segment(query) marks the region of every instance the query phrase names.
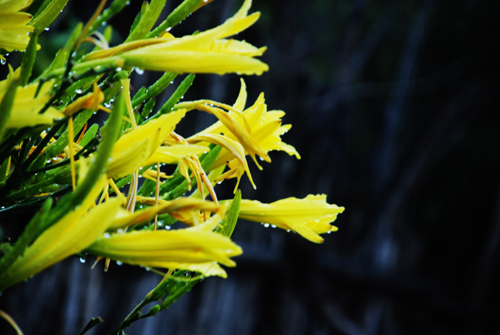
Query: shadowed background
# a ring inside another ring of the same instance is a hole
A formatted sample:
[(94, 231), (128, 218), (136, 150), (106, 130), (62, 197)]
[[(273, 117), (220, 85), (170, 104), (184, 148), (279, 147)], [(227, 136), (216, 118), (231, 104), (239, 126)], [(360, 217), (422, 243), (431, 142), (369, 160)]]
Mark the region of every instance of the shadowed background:
[[(308, 194), (327, 193), (329, 202), (347, 207), (336, 221), (339, 231), (325, 237), (325, 244), (316, 245), (295, 234), (247, 222), (238, 222), (233, 238), (244, 250), (236, 268), (227, 270), (229, 279), (208, 278), (158, 317), (140, 321), (125, 331), (129, 334), (482, 334), (500, 314), (498, 303), (500, 210), (500, 118), (497, 99), (498, 78), (493, 51), (494, 8), (480, 6), (474, 1), (403, 1), (347, 0), (273, 1), (255, 0), (251, 9), (263, 13), (258, 23), (236, 38), (269, 48), (261, 59), (270, 65), (270, 71), (259, 77), (246, 77), (250, 105), (263, 90), (268, 108), (285, 110), (284, 124), (294, 125), (282, 139), (296, 148), (303, 157), (298, 161), (282, 152), (271, 152), (272, 164), (264, 164), (261, 172), (249, 161), (258, 190), (253, 190), (245, 176), (240, 186), (245, 198), (269, 202), (291, 196), (304, 197)], [(113, 265), (106, 274), (99, 265), (91, 271), (92, 259), (83, 264), (75, 256), (2, 293), (0, 307), (14, 318), (26, 334), (77, 334), (91, 317), (102, 316), (105, 322), (95, 328), (92, 334), (105, 334), (113, 329), (161, 278), (138, 268)], [(42, 71), (78, 21), (86, 21), (98, 3), (71, 1), (61, 16), (39, 40), (48, 55), (37, 59), (38, 71)], [(184, 100), (206, 98), (233, 104), (239, 89), (239, 76), (198, 75)], [(198, 11), (171, 31), (176, 37), (219, 25), (236, 11), (241, 1), (217, 0)], [(214, 122), (214, 117), (193, 111), (176, 130), (186, 137)], [(122, 42), (141, 3), (133, 1), (112, 25), (117, 28), (113, 44)], [(132, 84), (135, 89), (153, 82), (159, 73), (134, 74)], [(220, 191), (221, 198), (230, 198), (234, 181), (226, 181)], [(0, 334), (13, 334), (4, 321), (0, 321)], [(15, 224), (22, 225), (32, 213), (26, 213), (26, 218), (18, 217)], [(171, 0), (166, 5), (171, 9), (180, 2)], [(161, 98), (166, 101), (172, 88)]]

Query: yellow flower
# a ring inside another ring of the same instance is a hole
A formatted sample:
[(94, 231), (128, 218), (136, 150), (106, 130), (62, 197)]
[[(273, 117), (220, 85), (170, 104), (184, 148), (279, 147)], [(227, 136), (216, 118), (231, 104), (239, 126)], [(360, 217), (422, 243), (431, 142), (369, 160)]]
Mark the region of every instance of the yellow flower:
[(326, 203), (326, 195), (309, 195), (303, 199), (299, 199), (291, 197), (268, 204), (250, 200), (241, 200), (239, 218), (274, 225), (282, 229), (294, 231), (311, 241), (317, 243), (323, 242), (323, 239), (318, 234), (325, 233), (338, 230), (338, 228), (329, 224), (336, 219), (337, 215), (344, 211), (344, 207)]
[(0, 3), (0, 49), (4, 49), (10, 52), (14, 50), (24, 51), (28, 44), (30, 39), (28, 34), (33, 31), (34, 27), (28, 25), (32, 18), (31, 14), (19, 11), (29, 6), (32, 2), (32, 0), (2, 0)]
[(96, 197), (103, 189), (105, 182), (104, 177), (99, 180), (81, 205), (45, 231), (36, 240), (26, 251), (23, 256), (18, 258), (4, 273), (0, 274), (0, 291), (39, 272), (73, 254), (80, 252), (94, 242), (95, 239), (103, 234), (108, 228), (122, 202), (120, 198), (114, 198), (92, 209), (87, 213), (88, 208), (93, 204)]
[(251, 0), (246, 0), (241, 8), (234, 16), (218, 27), (193, 35), (175, 38), (168, 32), (159, 38), (149, 39), (127, 43), (108, 49), (89, 54), (79, 66), (85, 68), (85, 61), (91, 61), (99, 58), (120, 59), (125, 62), (122, 66), (131, 66), (149, 70), (166, 71), (171, 71), (179, 73), (211, 73), (222, 74), (226, 73), (261, 74), (269, 69), (267, 65), (254, 57), (262, 55), (266, 48), (257, 48), (247, 42), (224, 38), (237, 34), (256, 22), (261, 14), (257, 12), (246, 16), (251, 4)]
[[(7, 123), (7, 128), (19, 128), (44, 124), (52, 124), (55, 119), (59, 119), (64, 117), (64, 115), (52, 107), (49, 107), (43, 114), (39, 114), (39, 112), (50, 99), (49, 89), (53, 86), (54, 81), (47, 81), (42, 87), (36, 98), (35, 95), (37, 89), (38, 83), (22, 87), (17, 87), (16, 94), (9, 121)], [(0, 82), (0, 101), (3, 99), (9, 79)], [(10, 75), (14, 75), (12, 72)]]
[(150, 158), (160, 145), (165, 138), (174, 130), (176, 125), (184, 116), (186, 111), (181, 109), (162, 116), (136, 128), (131, 130), (120, 137), (114, 145), (110, 160), (107, 166), (107, 174), (113, 178), (119, 178), (130, 174), (146, 164)]
[[(300, 159), (300, 156), (294, 147), (281, 141), (281, 136), (291, 128), (291, 125), (281, 125), (281, 118), (286, 114), (282, 111), (268, 111), (265, 102), (263, 94), (260, 95), (252, 107), (245, 109), (247, 95), (245, 82), (241, 78), (241, 87), (239, 95), (235, 103), (232, 107), (209, 100), (204, 100), (192, 102), (184, 102), (176, 105), (176, 108), (195, 108), (204, 110), (215, 114), (220, 120), (206, 129), (188, 139), (189, 142), (199, 142), (204, 136), (218, 134), (223, 134), (227, 139), (239, 142), (245, 150), (245, 153), (251, 156), (258, 167), (262, 169), (259, 165), (255, 157), (256, 154), (263, 160), (270, 162), (268, 152), (276, 150), (283, 151)], [(211, 168), (212, 170), (225, 164), (232, 161), (237, 155), (225, 145), (224, 148), (219, 155)], [(220, 106), (229, 110), (228, 114), (224, 112), (221, 109), (208, 105), (210, 104)], [(205, 139), (205, 141), (214, 143), (213, 141), (209, 141)], [(231, 165), (235, 167), (235, 161)], [(251, 181), (251, 176), (247, 173)], [(232, 175), (242, 175), (230, 173)]]
[(226, 278), (226, 272), (218, 266), (217, 262), (227, 266), (235, 266), (235, 262), (229, 258), (242, 254), (242, 249), (226, 237), (211, 231), (221, 218), (217, 213), (204, 224), (191, 228), (168, 231), (164, 230), (131, 232), (124, 234), (114, 234), (108, 238), (99, 238), (88, 248), (87, 252), (104, 257), (108, 257), (117, 261), (134, 265), (140, 265), (145, 267), (179, 269), (183, 269), (202, 272), (205, 276), (218, 275)]

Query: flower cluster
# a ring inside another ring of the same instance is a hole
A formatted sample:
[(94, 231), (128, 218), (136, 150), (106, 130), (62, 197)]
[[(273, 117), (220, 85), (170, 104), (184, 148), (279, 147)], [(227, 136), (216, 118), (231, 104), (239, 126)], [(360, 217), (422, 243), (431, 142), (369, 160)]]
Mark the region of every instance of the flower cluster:
[[(144, 4), (128, 38), (121, 44), (110, 48), (111, 26), (99, 32), (100, 24), (123, 9), (126, 1), (116, 0), (103, 12), (103, 1), (87, 25), (77, 25), (65, 46), (58, 52), (51, 65), (37, 78), (30, 78), (38, 48), (37, 37), (54, 18), (66, 1), (45, 1), (35, 16), (22, 12), (32, 1), (5, 0), (0, 3), (0, 52), (24, 51), (23, 63), (0, 83), (0, 216), (23, 207), (38, 210), (15, 244), (3, 243), (0, 256), (0, 292), (71, 255), (94, 255), (108, 267), (110, 260), (146, 267), (160, 273), (159, 269), (168, 269), (163, 282), (174, 276), (177, 269), (190, 271), (202, 276), (227, 276), (221, 265), (235, 266), (233, 258), (243, 251), (230, 237), (238, 218), (271, 224), (288, 231), (294, 231), (313, 242), (323, 242), (320, 234), (338, 230), (331, 224), (345, 208), (326, 203), (326, 195), (310, 195), (303, 199), (289, 198), (267, 204), (242, 198), (237, 186), (244, 174), (256, 188), (250, 173), (247, 156), (261, 169), (257, 159), (271, 163), (270, 151), (282, 151), (301, 159), (294, 147), (283, 142), (281, 137), (292, 125), (282, 125), (283, 111), (268, 110), (262, 93), (250, 107), (247, 103), (247, 90), (243, 79), (238, 97), (232, 105), (209, 100), (178, 102), (194, 80), (194, 73), (261, 75), (269, 67), (257, 58), (267, 49), (230, 38), (258, 21), (259, 13), (248, 14), (252, 1), (245, 0), (238, 12), (218, 27), (185, 37), (174, 37), (169, 29), (206, 2), (186, 0), (157, 28), (153, 28), (166, 0), (155, 0)], [(211, 126), (195, 134), (177, 134), (176, 129), (186, 113), (208, 112), (219, 120)], [(128, 77), (134, 68), (164, 72), (163, 76), (148, 88), (143, 87), (133, 94)], [(189, 73), (166, 103), (155, 111), (156, 98), (178, 74)], [(217, 199), (216, 184), (235, 178), (235, 199)], [(96, 113), (109, 114), (104, 126), (89, 125), (91, 116)], [(81, 44), (95, 43), (94, 51), (86, 54)], [(176, 165), (175, 173), (166, 175), (164, 165)], [(184, 229), (169, 229), (176, 221), (186, 224)]]

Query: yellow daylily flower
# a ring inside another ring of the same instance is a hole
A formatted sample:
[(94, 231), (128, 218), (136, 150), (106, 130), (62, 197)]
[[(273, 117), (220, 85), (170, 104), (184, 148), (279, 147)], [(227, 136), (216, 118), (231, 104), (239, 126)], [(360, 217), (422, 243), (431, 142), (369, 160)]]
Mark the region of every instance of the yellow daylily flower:
[(320, 195), (309, 195), (303, 199), (299, 199), (292, 197), (284, 199), (268, 204), (250, 200), (241, 200), (239, 218), (274, 225), (282, 229), (294, 231), (311, 241), (317, 243), (323, 242), (323, 238), (317, 234), (320, 234), (338, 230), (338, 228), (329, 224), (336, 219), (337, 215), (344, 211), (344, 207), (326, 203), (326, 194)]
[(27, 7), (32, 3), (32, 0), (2, 0), (0, 3), (0, 49), (4, 49), (10, 52), (14, 50), (24, 51), (26, 48), (30, 40), (29, 35), (35, 28), (27, 24), (32, 20), (32, 15), (21, 11)]
[(125, 60), (125, 64), (143, 69), (163, 71), (171, 71), (181, 73), (211, 73), (222, 74), (227, 73), (260, 74), (268, 69), (267, 65), (254, 57), (262, 55), (266, 48), (257, 48), (246, 42), (224, 38), (237, 34), (252, 25), (260, 16), (259, 12), (246, 16), (251, 4), (251, 0), (246, 0), (241, 8), (235, 15), (220, 26), (195, 35), (185, 36), (181, 38), (162, 38), (165, 42), (132, 49), (121, 53), (118, 57)]
[(207, 225), (211, 227), (222, 219), (217, 213), (211, 218), (209, 223), (186, 229), (168, 231), (164, 230), (152, 231), (140, 231), (123, 234), (114, 234), (107, 238), (98, 238), (86, 251), (92, 254), (113, 259), (120, 262), (156, 268), (183, 269), (202, 272), (205, 276), (216, 275), (225, 277), (225, 272), (215, 262), (228, 266), (235, 266), (235, 262), (229, 258), (242, 254), (241, 248), (225, 236), (204, 229)]
[[(263, 93), (261, 93), (255, 103), (250, 107), (244, 110), (247, 97), (245, 81), (241, 78), (241, 85), (240, 92), (236, 101), (232, 108), (224, 117), (220, 117), (218, 122), (188, 139), (188, 141), (201, 135), (210, 134), (222, 134), (231, 139), (236, 140), (241, 143), (247, 153), (251, 156), (258, 167), (261, 168), (255, 158), (256, 154), (266, 161), (270, 161), (268, 154), (271, 151), (284, 151), (300, 160), (300, 156), (294, 147), (281, 141), (281, 136), (291, 128), (291, 125), (282, 125), (282, 117), (286, 114), (282, 111), (267, 111)], [(232, 159), (232, 154), (227, 150), (223, 149), (218, 157), (212, 166), (212, 169), (224, 165), (228, 161)], [(215, 108), (205, 105), (210, 103), (222, 105), (218, 103), (206, 100), (203, 109), (213, 109)], [(176, 106), (186, 108), (188, 104), (192, 105), (192, 102), (184, 102)], [(231, 121), (224, 121), (225, 117)]]
[(134, 172), (142, 166), (146, 165), (148, 158), (150, 158), (167, 136), (172, 132), (179, 121), (184, 117), (186, 110), (181, 109), (162, 116), (136, 128), (131, 130), (120, 137), (114, 145), (110, 160), (107, 166), (107, 175), (113, 178), (118, 178), (126, 176)]
[(68, 214), (41, 234), (22, 256), (17, 259), (4, 273), (0, 274), (0, 291), (41, 271), (46, 268), (51, 266), (69, 256), (79, 252), (86, 248), (90, 245), (107, 230), (117, 211), (121, 204), (121, 199), (114, 198), (87, 211), (103, 188), (105, 183), (105, 177), (102, 177), (96, 184), (92, 190), (80, 206)]
[[(52, 107), (49, 107), (43, 114), (39, 114), (40, 111), (50, 99), (49, 89), (54, 85), (54, 81), (52, 80), (43, 84), (36, 98), (35, 95), (39, 83), (29, 85), (24, 87), (17, 87), (15, 99), (13, 104), (10, 118), (7, 123), (7, 128), (19, 128), (44, 124), (53, 124), (54, 120), (64, 118), (63, 114)], [(0, 102), (3, 98), (7, 87), (8, 79), (0, 82)], [(10, 75), (15, 75), (11, 73)]]

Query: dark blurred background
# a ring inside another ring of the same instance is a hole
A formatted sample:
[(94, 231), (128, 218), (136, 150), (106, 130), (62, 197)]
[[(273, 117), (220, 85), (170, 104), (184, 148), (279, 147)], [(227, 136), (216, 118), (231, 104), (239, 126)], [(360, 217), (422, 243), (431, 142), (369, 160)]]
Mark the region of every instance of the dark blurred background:
[[(268, 108), (285, 110), (284, 123), (294, 125), (282, 139), (296, 148), (303, 157), (298, 161), (281, 152), (271, 153), (272, 164), (265, 164), (262, 172), (251, 166), (258, 189), (254, 191), (245, 176), (241, 184), (243, 197), (268, 202), (291, 196), (303, 197), (309, 194), (327, 193), (329, 202), (347, 207), (336, 221), (339, 231), (325, 237), (325, 244), (316, 245), (295, 234), (240, 221), (233, 238), (245, 250), (234, 269), (227, 269), (228, 279), (208, 278), (166, 311), (126, 329), (127, 334), (446, 334), (484, 334), (500, 317), (499, 297), (500, 177), (500, 115), (498, 105), (498, 58), (494, 51), (498, 11), (493, 5), (470, 0), (406, 1), (347, 0), (275, 1), (254, 0), (251, 12), (261, 11), (261, 20), (236, 38), (269, 48), (262, 58), (271, 68), (263, 76), (246, 77), (250, 105), (263, 90)], [(105, 334), (114, 328), (161, 278), (141, 269), (113, 264), (106, 274), (99, 265), (91, 271), (92, 259), (82, 265), (76, 256), (2, 293), (0, 307), (14, 318), (26, 334), (77, 334), (91, 317), (102, 316), (105, 322), (95, 328), (93, 334)], [(66, 41), (69, 27), (90, 17), (98, 1), (71, 1), (61, 17), (39, 41), (51, 56)], [(185, 100), (205, 98), (233, 104), (240, 86), (238, 76), (198, 75)], [(171, 32), (176, 36), (214, 27), (232, 15), (243, 1), (216, 0), (191, 16)], [(117, 29), (113, 43), (122, 42), (142, 2), (132, 0), (120, 18), (109, 23)], [(177, 130), (185, 137), (215, 121), (209, 116), (193, 112)], [(160, 74), (148, 73), (132, 78), (135, 89), (152, 82)], [(233, 182), (226, 182), (228, 188), (220, 190), (223, 199), (231, 196)], [(42, 71), (51, 59), (38, 58), (38, 68)], [(14, 334), (0, 320), (0, 334)], [(168, 1), (165, 15), (181, 1)], [(162, 97), (165, 102), (171, 90)]]

